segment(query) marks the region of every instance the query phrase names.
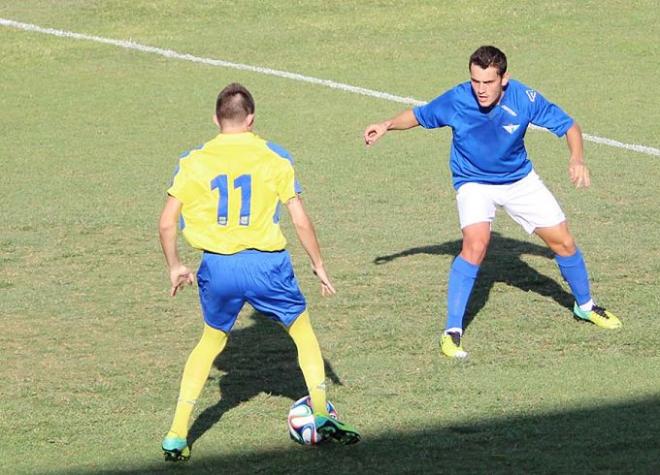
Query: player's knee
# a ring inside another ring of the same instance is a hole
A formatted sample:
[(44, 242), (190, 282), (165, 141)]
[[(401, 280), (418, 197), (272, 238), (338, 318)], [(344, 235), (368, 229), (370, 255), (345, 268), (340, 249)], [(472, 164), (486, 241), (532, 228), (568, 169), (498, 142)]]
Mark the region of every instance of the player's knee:
[(212, 327), (205, 323), (202, 336), (198, 344), (199, 345), (222, 349), (226, 343), (228, 338), (228, 334), (223, 331), (216, 329)]
[(461, 255), (464, 259), (471, 263), (476, 264), (480, 264), (485, 257), (487, 251), (488, 245), (488, 241), (475, 240), (465, 243), (464, 243)]
[(557, 242), (552, 246), (552, 250), (557, 254), (561, 256), (571, 256), (575, 254), (577, 250), (577, 246), (576, 246), (575, 242), (571, 236), (569, 236)]

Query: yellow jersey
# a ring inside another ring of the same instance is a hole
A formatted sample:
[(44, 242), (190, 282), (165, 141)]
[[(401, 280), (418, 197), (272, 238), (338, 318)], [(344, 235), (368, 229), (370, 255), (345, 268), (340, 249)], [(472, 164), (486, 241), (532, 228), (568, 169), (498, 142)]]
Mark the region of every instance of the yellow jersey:
[(279, 222), (280, 203), (285, 203), (301, 191), (294, 176), (293, 161), (286, 150), (261, 138), (252, 132), (234, 134), (220, 134), (199, 148), (188, 153), (181, 158), (171, 186), (167, 193), (182, 202), (181, 228), (184, 236), (192, 247), (220, 254), (232, 254), (248, 249), (267, 251), (278, 251), (285, 248), (286, 240), (280, 229)]

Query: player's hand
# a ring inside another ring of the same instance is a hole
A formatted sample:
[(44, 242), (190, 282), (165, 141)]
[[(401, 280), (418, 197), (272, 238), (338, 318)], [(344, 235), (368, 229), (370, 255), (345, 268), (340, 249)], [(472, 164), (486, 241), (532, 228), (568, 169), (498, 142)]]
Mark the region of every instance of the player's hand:
[(313, 267), (312, 269), (314, 273), (319, 279), (321, 283), (321, 294), (324, 296), (328, 296), (336, 294), (336, 291), (331, 282), (327, 274), (323, 265), (317, 267)]
[(373, 144), (388, 131), (387, 123), (378, 123), (369, 125), (365, 130), (364, 135), (365, 145), (369, 146)]
[(590, 187), (590, 176), (589, 171), (586, 165), (582, 159), (571, 159), (569, 163), (569, 172), (570, 178), (572, 182), (577, 188), (586, 187)]
[(194, 284), (195, 280), (194, 273), (184, 265), (179, 265), (170, 269), (170, 279), (171, 283), (170, 296), (174, 297), (179, 289), (183, 289), (185, 286)]

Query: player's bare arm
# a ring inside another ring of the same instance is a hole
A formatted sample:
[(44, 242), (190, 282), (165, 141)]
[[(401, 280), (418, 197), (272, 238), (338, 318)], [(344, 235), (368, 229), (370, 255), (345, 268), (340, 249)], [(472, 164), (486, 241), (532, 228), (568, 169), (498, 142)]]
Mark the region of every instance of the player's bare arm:
[(319, 279), (321, 283), (321, 292), (323, 296), (334, 295), (336, 291), (327, 275), (321, 255), (320, 248), (313, 224), (305, 210), (300, 196), (296, 196), (286, 203), (288, 211), (291, 217), (297, 235), (303, 247), (307, 253), (310, 259), (313, 271)]
[(584, 160), (583, 147), (583, 142), (581, 128), (575, 121), (566, 134), (567, 144), (570, 152), (569, 167), (569, 175), (572, 182), (577, 188), (590, 186), (590, 177), (588, 168)]
[(390, 130), (406, 130), (420, 125), (412, 110), (408, 109), (391, 119), (383, 122), (369, 125), (365, 130), (364, 135), (364, 139), (367, 146), (374, 144), (378, 140), (387, 132)]
[(187, 285), (192, 285), (194, 282), (194, 276), (193, 272), (181, 263), (178, 253), (177, 246), (177, 224), (181, 210), (182, 205), (181, 201), (169, 195), (162, 212), (159, 223), (159, 233), (161, 246), (168, 266), (171, 284), (170, 295), (175, 296), (178, 290)]

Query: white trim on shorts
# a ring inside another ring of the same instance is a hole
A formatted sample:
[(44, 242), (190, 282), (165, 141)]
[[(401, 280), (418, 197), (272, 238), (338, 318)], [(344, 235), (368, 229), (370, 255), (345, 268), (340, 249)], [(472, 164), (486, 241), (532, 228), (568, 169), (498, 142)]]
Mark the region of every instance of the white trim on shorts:
[(532, 234), (536, 228), (556, 226), (567, 219), (554, 196), (548, 189), (533, 169), (527, 176), (513, 183), (501, 185), (470, 182), (459, 187), (456, 196), (460, 225), (461, 229), (472, 224), (487, 222), (491, 224), (494, 220), (497, 207), (503, 208), (512, 219), (523, 227), (528, 234)]

